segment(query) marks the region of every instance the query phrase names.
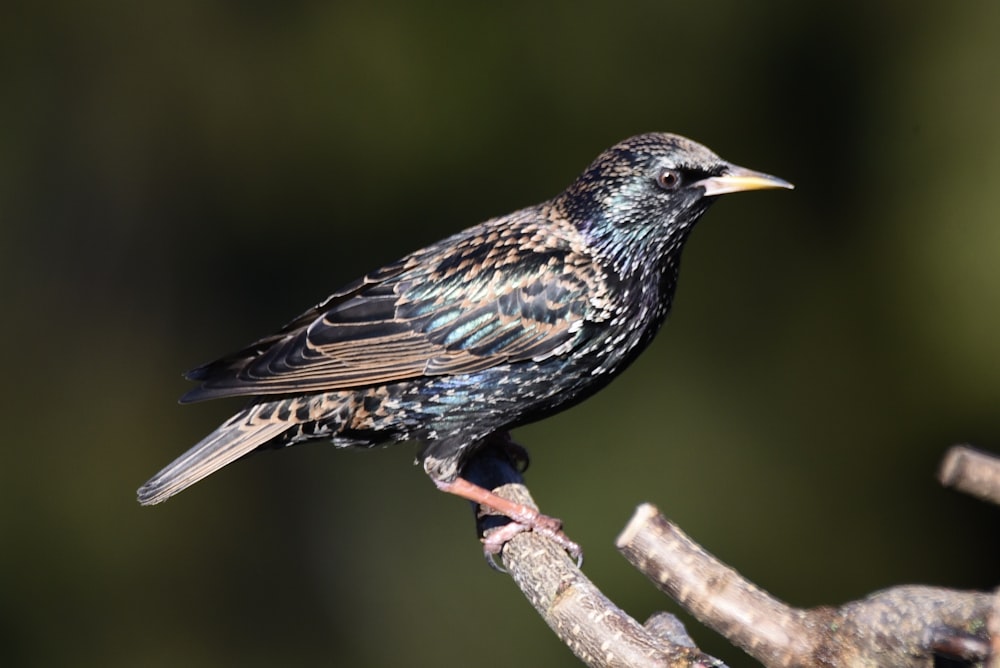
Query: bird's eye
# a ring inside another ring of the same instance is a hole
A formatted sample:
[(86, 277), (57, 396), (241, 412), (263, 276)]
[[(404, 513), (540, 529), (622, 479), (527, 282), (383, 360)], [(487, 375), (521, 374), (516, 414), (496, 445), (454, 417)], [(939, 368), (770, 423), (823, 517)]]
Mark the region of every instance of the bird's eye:
[(659, 186), (665, 190), (675, 190), (680, 186), (682, 179), (679, 171), (671, 169), (664, 169), (657, 177), (657, 182)]

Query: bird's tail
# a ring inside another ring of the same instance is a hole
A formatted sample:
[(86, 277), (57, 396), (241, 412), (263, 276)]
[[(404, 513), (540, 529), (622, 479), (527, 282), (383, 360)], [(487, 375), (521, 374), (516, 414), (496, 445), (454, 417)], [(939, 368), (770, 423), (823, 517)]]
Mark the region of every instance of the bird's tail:
[(290, 423), (284, 421), (261, 419), (257, 417), (262, 406), (258, 405), (250, 407), (234, 416), (162, 470), (138, 489), (137, 495), (140, 505), (152, 505), (162, 502), (237, 459), (263, 445), (291, 427)]

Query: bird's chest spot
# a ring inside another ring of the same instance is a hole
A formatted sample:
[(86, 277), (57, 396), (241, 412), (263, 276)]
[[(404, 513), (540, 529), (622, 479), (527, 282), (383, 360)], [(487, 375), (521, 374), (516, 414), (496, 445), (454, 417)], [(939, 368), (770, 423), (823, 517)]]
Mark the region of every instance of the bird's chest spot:
[(618, 307), (612, 312), (611, 316), (601, 327), (601, 332), (587, 349), (586, 354), (594, 357), (597, 362), (592, 369), (591, 375), (612, 375), (621, 371), (649, 344), (664, 321), (669, 308), (669, 302), (663, 299), (656, 291), (644, 290), (640, 287), (631, 287), (622, 291)]

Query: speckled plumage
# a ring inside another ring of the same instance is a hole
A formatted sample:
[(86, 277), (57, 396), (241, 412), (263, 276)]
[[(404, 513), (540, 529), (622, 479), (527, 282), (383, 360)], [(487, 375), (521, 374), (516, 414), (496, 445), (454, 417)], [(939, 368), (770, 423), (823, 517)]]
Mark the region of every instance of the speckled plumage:
[(790, 185), (778, 179), (730, 165), (701, 145), (672, 134), (646, 134), (627, 139), (601, 154), (569, 188), (550, 201), (487, 221), (413, 253), (346, 286), (278, 331), (238, 352), (191, 371), (188, 377), (201, 383), (182, 398), (183, 402), (237, 395), (253, 397), (248, 405), (139, 489), (142, 504), (158, 503), (250, 451), (322, 438), (341, 446), (366, 447), (410, 439), (424, 443), (419, 455), (426, 471), (441, 487), (460, 476), (463, 457), (486, 438), (565, 409), (604, 387), (646, 347), (666, 317), (675, 289), (681, 250), (692, 227), (719, 193)]

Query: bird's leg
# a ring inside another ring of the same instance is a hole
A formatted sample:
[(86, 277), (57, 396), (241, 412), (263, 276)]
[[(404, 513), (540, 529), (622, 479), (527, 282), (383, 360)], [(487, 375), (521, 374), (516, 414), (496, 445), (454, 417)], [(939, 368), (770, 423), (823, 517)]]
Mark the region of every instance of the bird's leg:
[[(554, 541), (569, 553), (578, 563), (582, 563), (582, 549), (563, 533), (561, 520), (540, 513), (536, 508), (512, 501), (489, 491), (507, 484), (524, 484), (521, 474), (528, 466), (527, 450), (512, 440), (508, 432), (494, 432), (481, 440), (462, 463), (461, 452), (466, 446), (465, 442), (436, 441), (421, 452), (419, 458), (425, 471), (439, 490), (465, 499), (476, 505), (481, 530), (489, 527), (483, 539), (484, 551), (489, 563), (498, 570), (494, 557), (500, 553), (505, 543), (521, 532), (533, 531)], [(485, 519), (491, 516), (498, 518), (491, 521)]]
[(543, 514), (532, 508), (506, 499), (461, 477), (457, 477), (450, 481), (435, 480), (435, 484), (441, 491), (455, 495), (491, 509), (513, 521), (509, 524), (500, 528), (483, 539), (484, 551), (489, 555), (499, 554), (504, 544), (520, 532), (533, 531), (556, 542), (575, 559), (579, 560), (582, 554), (580, 546), (569, 538), (561, 529), (562, 525), (560, 520)]
[(504, 432), (490, 435), (486, 442), (488, 447), (499, 448), (506, 458), (519, 474), (525, 473), (529, 467), (530, 463), (530, 456), (528, 451), (525, 447), (514, 441), (508, 432)]

